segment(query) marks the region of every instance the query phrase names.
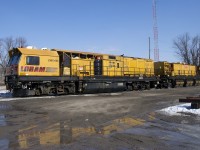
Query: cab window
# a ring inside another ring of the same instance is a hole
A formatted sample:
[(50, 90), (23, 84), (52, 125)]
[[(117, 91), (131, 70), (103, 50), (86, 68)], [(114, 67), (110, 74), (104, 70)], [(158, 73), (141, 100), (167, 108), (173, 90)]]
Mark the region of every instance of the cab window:
[(35, 56), (27, 56), (26, 59), (26, 64), (29, 65), (39, 65), (40, 61), (39, 57)]
[(13, 55), (13, 57), (9, 60), (8, 65), (17, 65), (19, 61), (21, 55)]

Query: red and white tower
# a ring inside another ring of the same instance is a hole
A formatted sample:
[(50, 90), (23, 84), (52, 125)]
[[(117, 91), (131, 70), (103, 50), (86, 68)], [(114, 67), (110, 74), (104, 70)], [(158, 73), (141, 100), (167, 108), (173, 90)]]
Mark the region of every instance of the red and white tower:
[(153, 0), (153, 7), (152, 5), (153, 11), (153, 26), (154, 40), (154, 61), (159, 61), (159, 53), (158, 38), (158, 33), (157, 18), (157, 9), (156, 0)]

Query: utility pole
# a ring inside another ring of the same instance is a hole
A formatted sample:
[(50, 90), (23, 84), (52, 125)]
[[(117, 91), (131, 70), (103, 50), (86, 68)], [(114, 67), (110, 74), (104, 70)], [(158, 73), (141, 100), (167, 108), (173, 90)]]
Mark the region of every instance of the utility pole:
[(158, 38), (158, 33), (157, 18), (157, 9), (156, 11), (157, 7), (156, 8), (157, 4), (156, 6), (156, 0), (153, 0), (153, 7), (152, 5), (153, 11), (153, 26), (154, 40), (154, 61), (159, 61), (159, 53)]

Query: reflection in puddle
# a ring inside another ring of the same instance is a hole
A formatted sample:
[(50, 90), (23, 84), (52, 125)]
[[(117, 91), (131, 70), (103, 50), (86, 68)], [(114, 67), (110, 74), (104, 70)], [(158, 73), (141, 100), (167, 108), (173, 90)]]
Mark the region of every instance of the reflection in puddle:
[(0, 115), (0, 126), (6, 126), (5, 115), (1, 114)]
[(50, 126), (43, 130), (39, 129), (38, 126), (33, 126), (23, 129), (19, 130), (18, 140), (20, 148), (28, 148), (36, 144), (41, 145), (51, 145), (66, 144), (71, 143), (73, 139), (77, 138), (82, 135), (90, 135), (96, 132), (94, 127), (90, 127), (84, 128), (78, 127), (72, 128), (63, 123), (57, 123)]
[(12, 106), (7, 104), (0, 104), (0, 110), (8, 110), (12, 109)]
[(123, 131), (131, 127), (143, 125), (145, 121), (141, 119), (137, 119), (129, 117), (123, 117), (125, 118), (116, 119), (112, 121), (107, 124), (103, 125), (100, 127), (98, 127), (98, 129), (93, 126), (85, 127), (71, 127), (66, 124), (62, 122), (53, 124), (54, 125), (48, 126), (46, 127), (48, 128), (42, 129), (36, 125), (31, 126), (27, 128), (21, 129), (18, 132), (18, 139), (19, 147), (22, 148), (30, 148), (35, 145), (44, 145), (46, 146), (51, 145), (68, 144), (81, 137), (88, 136), (96, 134), (108, 135), (114, 132)]
[(0, 139), (0, 149), (5, 150), (3, 149), (8, 149), (9, 147), (9, 141), (6, 139)]
[(129, 117), (123, 117), (125, 118), (116, 119), (111, 122), (111, 124), (106, 125), (102, 127), (100, 133), (104, 135), (108, 135), (114, 132), (117, 132), (122, 131), (135, 126), (139, 126), (144, 124), (145, 122), (146, 121), (141, 119)]

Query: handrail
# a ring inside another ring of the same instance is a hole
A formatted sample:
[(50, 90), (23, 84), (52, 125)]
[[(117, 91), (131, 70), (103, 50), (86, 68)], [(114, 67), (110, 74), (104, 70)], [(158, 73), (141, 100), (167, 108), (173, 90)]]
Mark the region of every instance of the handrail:
[[(108, 66), (104, 66), (100, 69), (102, 69), (102, 75), (107, 76), (154, 76), (154, 69), (152, 68), (141, 68), (131, 67), (127, 68), (125, 67), (121, 67), (111, 66), (113, 67)], [(72, 75), (81, 76), (91, 76), (96, 75), (94, 74), (98, 72), (95, 70), (93, 65), (85, 65), (73, 64), (71, 69)]]

